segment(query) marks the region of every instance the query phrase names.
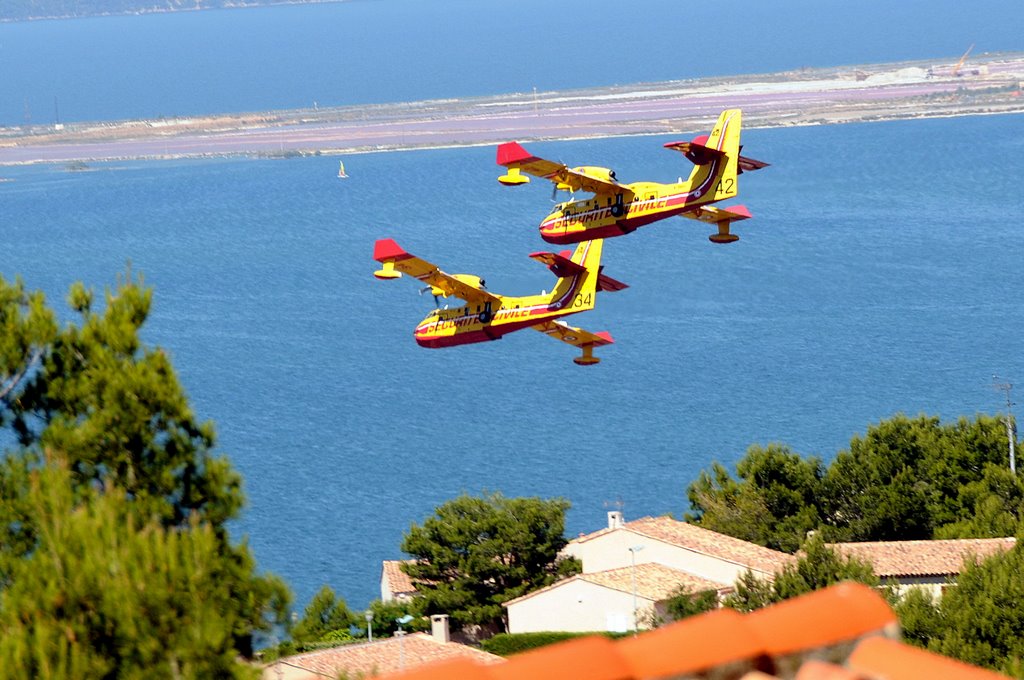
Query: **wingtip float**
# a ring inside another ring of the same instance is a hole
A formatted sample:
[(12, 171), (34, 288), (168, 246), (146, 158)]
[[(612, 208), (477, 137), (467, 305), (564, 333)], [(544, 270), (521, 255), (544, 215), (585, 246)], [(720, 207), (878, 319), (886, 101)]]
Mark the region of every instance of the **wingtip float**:
[[(514, 141), (502, 144), (497, 147), (497, 164), (507, 169), (498, 179), (503, 185), (512, 186), (528, 183), (530, 175), (551, 181), (557, 190), (571, 192), (571, 199), (562, 203), (540, 223), (541, 238), (551, 243), (569, 244), (591, 239), (609, 238), (629, 233), (644, 225), (676, 215), (707, 222), (708, 213), (702, 208), (737, 196), (739, 174), (767, 167), (768, 163), (740, 155), (740, 138), (742, 115), (740, 109), (729, 109), (722, 112), (710, 134), (700, 136), (691, 141), (668, 142), (664, 147), (684, 154), (695, 165), (687, 179), (667, 184), (652, 182), (620, 183), (611, 169), (594, 166), (569, 167), (564, 164), (539, 158)], [(731, 243), (739, 239), (730, 231), (732, 223), (751, 216), (746, 208), (738, 206), (713, 212), (718, 232), (708, 237), (713, 243)], [(577, 190), (591, 193), (594, 197), (578, 200), (574, 197)]]
[(428, 285), (436, 298), (457, 298), (467, 303), (457, 308), (438, 308), (429, 313), (416, 327), (413, 336), (419, 345), (432, 348), (445, 347), (496, 340), (511, 332), (531, 328), (580, 349), (582, 353), (573, 360), (579, 365), (595, 365), (601, 360), (594, 355), (594, 348), (614, 343), (608, 332), (593, 333), (564, 323), (562, 317), (593, 309), (597, 292), (622, 290), (627, 285), (603, 274), (601, 263), (603, 244), (601, 240), (581, 242), (572, 254), (534, 253), (530, 257), (547, 265), (558, 279), (551, 293), (515, 297), (496, 294), (485, 289), (482, 279), (470, 274), (447, 274), (435, 265), (408, 253), (392, 239), (380, 239), (374, 245), (374, 259), (382, 265), (373, 275), (379, 279), (392, 279), (408, 275)]

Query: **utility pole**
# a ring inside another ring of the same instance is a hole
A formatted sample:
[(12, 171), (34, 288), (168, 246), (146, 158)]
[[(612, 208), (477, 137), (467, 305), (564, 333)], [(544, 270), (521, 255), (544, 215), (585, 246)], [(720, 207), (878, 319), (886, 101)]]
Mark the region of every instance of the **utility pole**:
[(1012, 406), (1014, 405), (1011, 398), (1012, 383), (1007, 383), (999, 382), (998, 376), (993, 375), (993, 385), (994, 389), (1005, 393), (1006, 403), (1006, 413), (1004, 421), (1007, 429), (1010, 469), (1012, 474), (1016, 475), (1015, 466), (1015, 437), (1016, 433), (1012, 413)]

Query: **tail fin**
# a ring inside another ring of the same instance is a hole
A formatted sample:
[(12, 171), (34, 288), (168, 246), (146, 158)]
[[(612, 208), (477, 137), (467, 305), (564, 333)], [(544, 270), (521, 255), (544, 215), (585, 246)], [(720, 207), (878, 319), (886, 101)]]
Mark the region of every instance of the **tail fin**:
[(692, 142), (671, 142), (664, 146), (681, 152), (696, 165), (688, 180), (691, 186), (709, 186), (705, 194), (712, 193), (711, 202), (732, 198), (738, 194), (737, 176), (739, 171), (740, 139), (742, 116), (740, 109), (729, 109), (722, 112), (709, 135), (697, 137)]
[(738, 192), (738, 185), (737, 181), (742, 115), (740, 109), (730, 109), (722, 112), (706, 142), (705, 146), (724, 155), (720, 158), (716, 168), (718, 179), (714, 185), (714, 200), (725, 200), (736, 196)]
[(573, 312), (593, 309), (599, 281), (603, 246), (603, 239), (583, 241), (578, 244), (571, 258), (572, 262), (582, 267), (583, 271), (578, 270), (566, 276), (559, 278), (550, 298), (550, 304), (560, 309), (571, 308)]

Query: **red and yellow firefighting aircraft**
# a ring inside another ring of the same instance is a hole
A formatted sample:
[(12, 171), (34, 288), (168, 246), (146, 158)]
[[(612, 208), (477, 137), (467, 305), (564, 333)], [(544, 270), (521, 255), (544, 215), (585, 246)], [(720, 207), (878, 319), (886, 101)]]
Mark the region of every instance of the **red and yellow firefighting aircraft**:
[(607, 332), (593, 333), (565, 324), (560, 317), (593, 309), (597, 292), (622, 290), (628, 286), (601, 273), (602, 240), (582, 241), (570, 256), (569, 250), (559, 254), (544, 252), (532, 253), (530, 257), (545, 264), (558, 278), (552, 293), (518, 297), (504, 296), (486, 291), (481, 277), (464, 274), (447, 274), (434, 265), (404, 251), (393, 239), (383, 239), (375, 242), (374, 259), (383, 266), (373, 274), (380, 279), (395, 279), (407, 274), (429, 285), (435, 297), (455, 297), (465, 301), (466, 305), (453, 309), (435, 309), (415, 328), (414, 337), (419, 345), (432, 348), (459, 345), (499, 339), (506, 334), (526, 328), (532, 328), (581, 349), (583, 353), (573, 359), (579, 365), (592, 365), (601, 361), (593, 353), (593, 348), (614, 342)]
[(671, 142), (663, 146), (683, 153), (695, 166), (686, 180), (667, 184), (648, 182), (620, 183), (611, 169), (591, 166), (570, 168), (563, 164), (535, 157), (516, 142), (501, 143), (497, 150), (497, 164), (507, 167), (507, 173), (498, 178), (503, 185), (513, 186), (527, 183), (531, 180), (524, 173), (552, 181), (556, 191), (585, 191), (595, 194), (592, 198), (561, 203), (540, 224), (540, 234), (545, 241), (561, 244), (618, 236), (655, 221), (678, 215), (716, 224), (719, 230), (708, 238), (715, 243), (731, 243), (739, 238), (730, 232), (731, 223), (752, 217), (744, 206), (735, 206), (725, 209), (709, 205), (736, 196), (738, 189), (737, 176), (743, 172), (763, 168), (769, 164), (740, 155), (741, 110), (732, 108), (721, 114), (710, 135), (698, 137), (690, 142)]

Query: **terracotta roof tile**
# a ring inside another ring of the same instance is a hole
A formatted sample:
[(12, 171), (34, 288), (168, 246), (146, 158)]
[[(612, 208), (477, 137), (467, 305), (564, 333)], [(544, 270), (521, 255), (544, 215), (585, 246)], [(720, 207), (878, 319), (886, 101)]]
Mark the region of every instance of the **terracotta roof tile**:
[(512, 656), (503, 664), (492, 667), (490, 671), (494, 680), (630, 680), (635, 677), (616, 644), (607, 638), (599, 636), (588, 636)]
[[(638, 597), (657, 602), (669, 597), (682, 585), (687, 585), (694, 593), (710, 590), (721, 592), (732, 590), (732, 585), (714, 582), (689, 573), (656, 563), (636, 564), (636, 584)], [(578, 574), (504, 603), (504, 607), (526, 600), (573, 582), (582, 581), (624, 592), (632, 593), (633, 581), (633, 566), (609, 570)]]
[[(603, 637), (582, 638), (513, 656), (507, 662), (484, 666), (472, 659), (452, 660), (392, 676), (388, 680), (627, 680), (652, 680), (694, 676), (751, 680), (775, 680), (778, 676), (806, 680), (998, 680), (1004, 676), (876, 635), (892, 628), (896, 619), (881, 596), (861, 584), (845, 583), (745, 615), (732, 610), (718, 610), (615, 642)], [(822, 652), (843, 652), (833, 664), (820, 660)], [(359, 671), (349, 665), (349, 673)]]
[(391, 593), (396, 596), (401, 595), (412, 595), (416, 593), (416, 589), (412, 582), (411, 578), (400, 568), (402, 564), (411, 563), (411, 560), (384, 560), (382, 563), (382, 569), (383, 579)]
[[(443, 643), (424, 633), (406, 634), (401, 642), (398, 637), (383, 639), (377, 642), (341, 646), (292, 656), (279, 660), (288, 667), (299, 668), (333, 677), (343, 671), (351, 675), (392, 673), (401, 670), (403, 665), (407, 670), (416, 665), (462, 657), (480, 663), (490, 664), (502, 662), (502, 658), (472, 647), (456, 643)], [(272, 662), (267, 668), (275, 667)]]
[(847, 663), (848, 667), (871, 678), (885, 678), (885, 680), (952, 680), (1005, 680), (1006, 676), (892, 640), (877, 638), (862, 641), (850, 656)]
[(716, 557), (769, 574), (775, 573), (794, 559), (790, 555), (703, 528), (693, 524), (676, 520), (669, 517), (645, 517), (626, 523), (618, 529), (606, 529), (575, 539), (570, 543), (583, 543), (615, 531), (625, 530), (650, 538), (707, 555)]
[(846, 556), (853, 556), (870, 563), (879, 577), (922, 576), (958, 575), (961, 571), (964, 560), (971, 554), (983, 559), (996, 553), (1011, 549), (1015, 544), (1015, 538), (992, 538), (988, 539), (966, 539), (866, 542), (829, 544), (831, 548)]
[[(667, 599), (681, 586), (685, 584), (692, 592), (732, 590), (732, 585), (714, 582), (689, 573), (656, 563), (642, 563), (635, 566), (636, 590), (638, 596), (655, 602)], [(632, 593), (633, 577), (633, 566), (616, 569), (577, 575), (579, 579), (624, 592)]]
[(775, 657), (802, 650), (808, 650), (858, 638), (871, 633), (893, 630), (898, 624), (895, 614), (882, 597), (869, 587), (858, 583), (846, 582), (758, 610), (746, 615), (747, 625), (764, 641), (766, 653)]
[(428, 663), (407, 671), (380, 676), (380, 680), (433, 680), (440, 678), (447, 680), (493, 680), (491, 665), (483, 665), (467, 658), (459, 658), (450, 660)]
[(731, 609), (722, 609), (686, 619), (632, 638), (624, 638), (618, 642), (622, 652), (637, 678), (658, 678), (692, 673), (726, 664), (751, 661), (763, 656), (764, 643), (744, 624), (745, 616)]

